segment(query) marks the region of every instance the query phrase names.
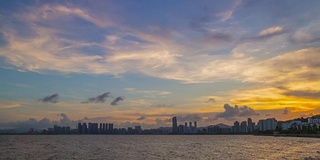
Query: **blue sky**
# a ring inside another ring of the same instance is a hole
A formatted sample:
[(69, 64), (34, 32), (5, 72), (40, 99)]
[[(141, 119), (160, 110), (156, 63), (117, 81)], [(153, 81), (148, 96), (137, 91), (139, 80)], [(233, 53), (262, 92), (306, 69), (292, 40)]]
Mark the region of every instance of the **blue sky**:
[[(0, 1), (0, 122), (3, 127), (13, 126), (17, 121), (24, 122), (31, 118), (37, 123), (45, 118), (50, 122), (110, 121), (119, 126), (139, 124), (146, 128), (170, 125), (169, 120), (172, 115), (178, 115), (181, 122), (197, 120), (203, 126), (221, 122), (230, 124), (235, 120), (243, 120), (250, 116), (255, 120), (272, 116), (282, 120), (303, 115), (319, 114), (320, 91), (319, 76), (320, 8), (319, 1), (258, 1), (248, 0), (212, 1), (56, 1), (49, 2), (37, 1), (16, 1)], [(110, 91), (112, 95), (101, 101), (93, 101), (89, 103), (81, 103)], [(53, 96), (57, 101), (43, 101), (47, 97)], [(118, 97), (122, 98), (117, 103), (111, 104)], [(225, 113), (226, 117), (216, 117), (220, 113)]]

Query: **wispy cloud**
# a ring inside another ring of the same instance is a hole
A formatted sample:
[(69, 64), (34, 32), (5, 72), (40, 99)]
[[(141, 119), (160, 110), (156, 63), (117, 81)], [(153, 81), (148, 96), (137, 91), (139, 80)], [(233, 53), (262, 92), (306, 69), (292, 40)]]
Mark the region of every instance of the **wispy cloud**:
[(259, 34), (260, 37), (266, 37), (278, 34), (282, 32), (283, 32), (283, 28), (279, 26), (275, 26), (273, 27), (272, 27), (262, 30)]
[(235, 0), (235, 1), (229, 9), (225, 11), (218, 14), (217, 15), (220, 19), (221, 22), (224, 22), (230, 19), (237, 8), (238, 7), (241, 5), (242, 1), (243, 0)]
[(124, 90), (130, 93), (135, 93), (144, 94), (149, 96), (154, 95), (159, 96), (163, 96), (171, 94), (171, 92), (169, 91), (153, 90), (141, 90), (134, 88), (124, 88)]
[(0, 104), (0, 109), (4, 109), (15, 108), (19, 107), (22, 105), (19, 103), (7, 103), (3, 104)]

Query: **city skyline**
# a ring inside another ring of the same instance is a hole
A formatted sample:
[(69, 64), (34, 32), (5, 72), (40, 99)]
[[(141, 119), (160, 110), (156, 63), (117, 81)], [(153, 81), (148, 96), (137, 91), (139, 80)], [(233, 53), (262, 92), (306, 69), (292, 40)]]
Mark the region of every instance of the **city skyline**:
[(177, 125), (196, 121), (199, 127), (221, 123), (232, 125), (235, 120), (242, 122), (249, 116), (256, 124), (260, 119), (275, 118), (280, 121), (297, 117), (306, 117), (320, 113), (320, 28), (320, 1), (312, 0), (307, 3), (302, 1), (258, 1), (242, 0), (220, 1), (144, 1), (137, 2), (129, 1), (66, 1), (52, 2), (12, 0), (14, 1), (0, 1), (0, 129), (11, 128), (32, 124), (44, 126), (76, 124), (80, 122), (112, 122), (116, 125), (123, 127), (140, 125), (144, 128), (171, 127), (173, 115), (178, 118)]

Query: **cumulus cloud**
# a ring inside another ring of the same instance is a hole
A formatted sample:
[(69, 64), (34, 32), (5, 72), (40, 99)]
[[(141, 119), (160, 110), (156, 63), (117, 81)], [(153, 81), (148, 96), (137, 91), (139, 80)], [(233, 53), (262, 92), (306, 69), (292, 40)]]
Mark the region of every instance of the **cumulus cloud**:
[(16, 131), (17, 132), (25, 132), (29, 130), (31, 128), (33, 128), (40, 131), (43, 129), (52, 128), (54, 124), (55, 125), (66, 126), (74, 127), (80, 122), (82, 122), (82, 120), (78, 120), (74, 121), (75, 120), (70, 120), (66, 114), (64, 113), (62, 113), (57, 115), (61, 117), (59, 121), (51, 121), (47, 118), (44, 118), (40, 120), (38, 120), (34, 118), (29, 118), (29, 119), (24, 121), (8, 122), (0, 122), (0, 129), (12, 129)]
[(58, 101), (59, 96), (56, 92), (56, 94), (50, 95), (43, 98), (38, 101), (41, 101), (45, 103), (57, 103)]
[(255, 111), (255, 110), (247, 106), (239, 107), (236, 105), (233, 107), (228, 104), (225, 104), (224, 107), (225, 111), (217, 114), (215, 118), (223, 118), (229, 120), (233, 119), (237, 117), (243, 117), (256, 116), (260, 114)]
[(119, 101), (123, 101), (124, 99), (124, 98), (120, 96), (120, 97), (115, 98), (111, 103), (111, 105), (117, 105)]
[(87, 101), (81, 103), (104, 103), (108, 97), (112, 97), (110, 92), (106, 92), (100, 95), (95, 96), (97, 97), (92, 97), (87, 100)]
[(287, 114), (285, 115), (289, 114), (290, 110), (288, 108), (284, 108), (282, 115), (283, 114)]

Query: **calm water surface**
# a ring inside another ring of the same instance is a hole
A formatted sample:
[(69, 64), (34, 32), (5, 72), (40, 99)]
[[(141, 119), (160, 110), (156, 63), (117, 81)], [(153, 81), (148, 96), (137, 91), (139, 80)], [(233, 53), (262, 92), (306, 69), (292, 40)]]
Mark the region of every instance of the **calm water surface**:
[(284, 159), (320, 160), (320, 139), (313, 138), (279, 137), (254, 136), (216, 135), (133, 135), (129, 136), (123, 135), (0, 135), (0, 159), (135, 159), (139, 160), (144, 159), (199, 159), (244, 160), (249, 159), (269, 159), (271, 160)]

